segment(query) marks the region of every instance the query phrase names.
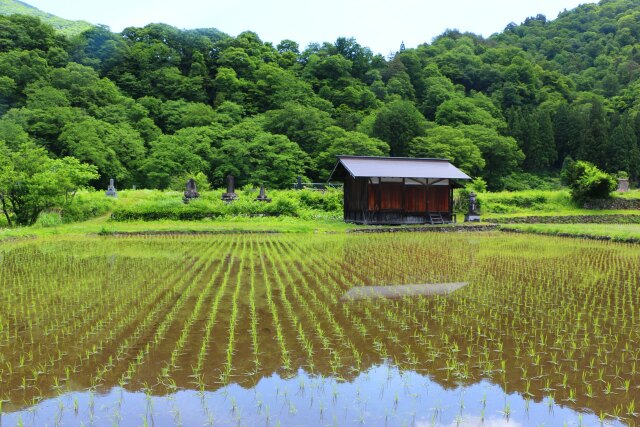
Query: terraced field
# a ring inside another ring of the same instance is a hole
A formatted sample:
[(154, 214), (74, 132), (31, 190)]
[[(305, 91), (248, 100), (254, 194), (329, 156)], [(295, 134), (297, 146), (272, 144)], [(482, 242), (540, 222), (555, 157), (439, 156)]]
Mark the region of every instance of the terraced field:
[[(514, 422), (552, 425), (637, 424), (636, 401), (640, 402), (640, 293), (640, 246), (502, 233), (395, 233), (391, 235), (297, 235), (245, 234), (210, 236), (55, 237), (0, 245), (0, 425), (254, 425), (258, 424), (307, 425), (439, 425)], [(355, 286), (468, 283), (451, 293), (414, 294), (401, 297), (352, 299), (344, 296)]]

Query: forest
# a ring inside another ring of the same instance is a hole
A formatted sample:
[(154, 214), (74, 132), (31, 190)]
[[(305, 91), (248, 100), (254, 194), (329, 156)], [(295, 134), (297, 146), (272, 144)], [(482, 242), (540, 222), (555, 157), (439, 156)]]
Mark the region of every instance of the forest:
[(624, 172), (636, 180), (640, 171), (640, 0), (606, 0), (563, 12), (553, 21), (539, 14), (488, 38), (452, 29), (412, 50), (401, 45), (395, 54), (383, 58), (350, 37), (302, 47), (292, 40), (283, 40), (275, 46), (249, 31), (233, 37), (214, 29), (182, 30), (159, 23), (115, 33), (99, 25), (75, 35), (65, 35), (36, 17), (22, 15), (0, 16), (0, 158), (48, 158), (53, 168), (71, 159), (94, 166), (93, 171), (82, 171), (93, 187), (106, 188), (109, 178), (115, 178), (118, 188), (171, 188), (192, 175), (205, 175), (212, 186), (222, 188), (226, 174), (234, 175), (239, 186), (264, 184), (272, 188), (289, 188), (299, 174), (314, 183), (328, 180), (337, 154), (444, 157), (472, 176), (484, 178), (490, 190), (516, 190), (545, 186), (548, 178), (558, 176), (564, 162), (583, 159), (612, 174)]

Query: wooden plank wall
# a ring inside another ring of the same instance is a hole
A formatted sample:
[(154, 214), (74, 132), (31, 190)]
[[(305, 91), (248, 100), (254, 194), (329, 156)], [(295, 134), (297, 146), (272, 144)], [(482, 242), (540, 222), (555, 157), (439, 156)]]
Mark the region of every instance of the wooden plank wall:
[(368, 204), (367, 208), (369, 212), (390, 211), (402, 211), (404, 202), (404, 212), (414, 213), (437, 212), (449, 212), (449, 206), (450, 186), (405, 186), (401, 183), (383, 183), (379, 184), (368, 184)]

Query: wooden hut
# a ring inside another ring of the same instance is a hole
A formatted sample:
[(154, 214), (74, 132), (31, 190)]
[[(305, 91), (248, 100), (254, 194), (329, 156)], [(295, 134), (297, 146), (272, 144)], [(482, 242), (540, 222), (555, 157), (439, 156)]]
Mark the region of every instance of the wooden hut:
[(444, 223), (454, 221), (453, 206), (453, 188), (461, 186), (453, 180), (466, 180), (471, 178), (444, 159), (402, 158), (347, 156), (338, 156), (338, 162), (331, 175), (331, 179), (344, 181), (344, 221), (349, 222), (367, 224), (405, 224)]

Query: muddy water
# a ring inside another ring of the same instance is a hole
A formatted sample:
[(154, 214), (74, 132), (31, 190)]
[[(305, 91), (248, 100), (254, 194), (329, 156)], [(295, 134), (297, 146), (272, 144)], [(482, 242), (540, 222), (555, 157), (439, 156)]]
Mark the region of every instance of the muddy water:
[[(472, 233), (456, 235), (332, 236), (193, 236), (57, 239), (6, 245), (0, 249), (0, 375), (1, 425), (316, 425), (599, 425), (602, 420), (611, 425), (636, 425), (635, 401), (639, 402), (640, 340), (639, 295), (640, 247), (554, 238)], [(414, 283), (466, 283), (464, 287), (443, 295), (426, 293), (363, 300), (343, 299), (356, 286), (387, 286), (395, 290)]]

